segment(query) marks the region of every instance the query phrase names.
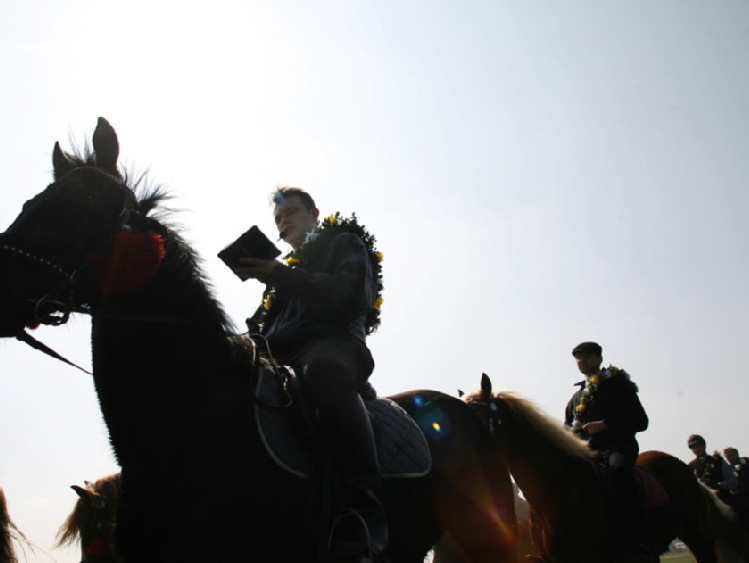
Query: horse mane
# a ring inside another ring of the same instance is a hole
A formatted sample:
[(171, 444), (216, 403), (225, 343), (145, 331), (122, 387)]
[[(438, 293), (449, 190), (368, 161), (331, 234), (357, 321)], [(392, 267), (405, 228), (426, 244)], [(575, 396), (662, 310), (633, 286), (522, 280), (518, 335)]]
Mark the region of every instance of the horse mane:
[(17, 558), (13, 544), (13, 540), (21, 538), (25, 540), (25, 538), (17, 528), (10, 518), (7, 506), (6, 498), (3, 490), (0, 487), (0, 562), (5, 563), (17, 563)]
[[(565, 428), (561, 423), (544, 412), (530, 400), (513, 391), (504, 390), (492, 393), (494, 397), (505, 404), (510, 411), (513, 418), (518, 422), (528, 428), (528, 433), (542, 437), (568, 457), (588, 462), (593, 454), (585, 441), (578, 438)], [(468, 394), (464, 399), (469, 403), (473, 400), (481, 399), (481, 391), (475, 391)]]
[(85, 489), (90, 496), (88, 498), (78, 497), (74, 507), (58, 531), (56, 538), (55, 546), (59, 547), (79, 541), (82, 535), (88, 527), (95, 526), (95, 511), (90, 498), (105, 500), (110, 503), (110, 507), (116, 514), (116, 508), (121, 492), (121, 474), (117, 472), (101, 478), (93, 483), (86, 483)]
[[(174, 222), (174, 210), (164, 204), (174, 198), (164, 185), (153, 183), (148, 176), (148, 171), (136, 172), (129, 170), (118, 171), (116, 176), (106, 171), (103, 172), (114, 179), (135, 196), (139, 212), (144, 216), (149, 217), (158, 222), (178, 248), (173, 254), (175, 258), (169, 264), (165, 263), (164, 267), (177, 271), (184, 272), (183, 279), (177, 280), (180, 284), (184, 283), (186, 288), (192, 284), (197, 294), (191, 303), (208, 303), (218, 326), (222, 328), (224, 333), (235, 333), (236, 329), (223, 307), (215, 297), (215, 291), (200, 265), (201, 260), (195, 251), (178, 232), (181, 226)], [(72, 151), (62, 151), (65, 157), (73, 167), (97, 167), (97, 160), (94, 150), (87, 141), (81, 150), (71, 141), (73, 147)]]

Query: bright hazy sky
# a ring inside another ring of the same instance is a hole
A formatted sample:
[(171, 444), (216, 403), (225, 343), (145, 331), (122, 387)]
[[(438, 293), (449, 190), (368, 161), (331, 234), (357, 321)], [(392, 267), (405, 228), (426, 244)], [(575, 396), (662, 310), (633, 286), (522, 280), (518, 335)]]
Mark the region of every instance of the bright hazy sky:
[[(581, 340), (597, 340), (604, 348), (604, 361), (626, 369), (638, 384), (651, 424), (640, 437), (641, 450), (661, 449), (689, 461), (686, 436), (701, 432), (710, 450), (732, 445), (749, 454), (746, 418), (749, 317), (747, 245), (749, 200), (749, 4), (742, 0), (709, 2), (691, 0), (435, 2), (402, 0), (309, 2), (288, 0), (187, 2), (36, 1), (5, 0), (0, 6), (0, 178), (2, 182), (1, 231), (14, 219), (23, 202), (50, 182), (51, 148), (58, 139), (65, 148), (88, 141), (99, 116), (107, 117), (119, 134), (122, 164), (170, 187), (184, 236), (199, 250), (218, 296), (240, 329), (259, 300), (261, 286), (236, 279), (214, 254), (253, 223), (275, 234), (267, 196), (278, 184), (304, 187), (313, 193), (323, 213), (354, 213), (375, 234), (384, 257), (383, 327), (369, 340), (377, 365), (372, 381), (382, 395), (426, 386), (452, 393), (477, 388), (482, 371), (492, 376), (496, 387), (517, 390), (559, 419), (579, 377), (569, 350)], [(52, 549), (52, 539), (77, 497), (68, 487), (116, 471), (90, 377), (8, 339), (0, 343), (0, 480), (16, 523), (40, 549), (28, 561), (78, 562), (77, 550)], [(90, 367), (89, 319), (77, 316), (66, 327), (38, 329), (37, 336), (77, 363)]]

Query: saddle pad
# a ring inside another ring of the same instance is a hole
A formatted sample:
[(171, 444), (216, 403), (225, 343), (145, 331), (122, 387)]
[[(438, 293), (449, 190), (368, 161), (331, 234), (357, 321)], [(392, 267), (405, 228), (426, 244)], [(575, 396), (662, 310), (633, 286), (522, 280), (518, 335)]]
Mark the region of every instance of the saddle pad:
[(638, 483), (645, 497), (646, 507), (649, 509), (656, 509), (667, 505), (670, 500), (666, 491), (657, 479), (648, 471), (640, 467), (636, 467), (635, 474), (635, 479)]
[[(412, 418), (397, 403), (385, 398), (364, 401), (369, 414), (376, 438), (381, 477), (386, 478), (407, 478), (424, 476), (431, 468), (431, 455), (425, 437)], [(296, 407), (292, 404), (290, 408), (279, 410), (271, 410), (255, 405), (254, 410), (259, 434), (270, 457), (285, 471), (311, 481), (315, 471), (313, 452), (309, 443), (300, 433), (299, 423), (294, 419)], [(279, 378), (274, 373), (261, 368), (255, 392), (263, 403), (275, 405), (285, 404), (288, 400)]]

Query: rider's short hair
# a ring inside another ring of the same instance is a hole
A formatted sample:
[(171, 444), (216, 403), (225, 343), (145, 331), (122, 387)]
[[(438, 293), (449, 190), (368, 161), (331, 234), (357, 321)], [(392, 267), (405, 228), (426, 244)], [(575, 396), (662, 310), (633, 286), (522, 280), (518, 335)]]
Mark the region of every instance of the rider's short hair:
[(271, 202), (274, 204), (278, 204), (282, 202), (286, 196), (297, 196), (304, 207), (309, 211), (317, 207), (311, 195), (306, 191), (297, 187), (292, 187), (284, 186), (276, 189), (271, 195)]

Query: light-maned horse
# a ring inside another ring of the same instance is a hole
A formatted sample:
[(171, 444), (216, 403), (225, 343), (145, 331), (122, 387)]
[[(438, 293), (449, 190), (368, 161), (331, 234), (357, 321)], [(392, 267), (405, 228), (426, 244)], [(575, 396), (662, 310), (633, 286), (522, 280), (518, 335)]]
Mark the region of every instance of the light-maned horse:
[(74, 485), (70, 487), (79, 495), (73, 509), (58, 531), (56, 545), (58, 547), (78, 543), (81, 548), (81, 563), (118, 563), (114, 545), (117, 513), (121, 492), (121, 474), (117, 472), (101, 478), (94, 482), (85, 482), (85, 486)]
[[(596, 563), (615, 560), (621, 534), (620, 518), (607, 488), (602, 484), (602, 472), (587, 444), (575, 437), (560, 424), (543, 413), (529, 401), (511, 392), (492, 393), (490, 379), (484, 374), (480, 390), (465, 396), (464, 400), (480, 415), (490, 429), (505, 456), (512, 475), (530, 504), (534, 517), (539, 517), (542, 532), (538, 548), (545, 560), (560, 563)], [(670, 542), (677, 537), (685, 542), (699, 563), (714, 563), (718, 561), (749, 561), (749, 540), (726, 505), (696, 480), (686, 464), (664, 452), (648, 451), (639, 456), (637, 464), (655, 477), (668, 495), (668, 503), (650, 512), (648, 546), (652, 554), (665, 553)], [(653, 563), (658, 563), (658, 556), (654, 554)]]
[[(92, 319), (92, 350), (94, 383), (113, 449), (122, 471), (122, 493), (116, 528), (116, 551), (125, 562), (313, 562), (321, 551), (319, 484), (282, 471), (263, 446), (253, 415), (257, 403), (253, 386), (259, 366), (249, 339), (236, 334), (198, 266), (194, 250), (156, 214), (164, 193), (143, 183), (136, 187), (118, 168), (119, 143), (114, 129), (101, 117), (93, 135), (93, 149), (80, 154), (64, 153), (56, 143), (53, 152), (54, 182), (27, 202), (16, 219), (0, 237), (0, 337), (28, 338), (24, 330), (39, 323), (64, 324), (71, 313), (89, 314)], [(390, 526), (393, 563), (421, 563), (431, 546), (448, 530), (474, 561), (501, 563), (515, 560), (515, 527), (511, 481), (481, 420), (461, 400), (436, 392), (412, 391), (392, 397), (426, 429), (430, 420), (417, 420), (439, 410), (441, 431), (425, 432), (432, 459), (431, 471), (422, 477), (384, 479), (382, 494)]]

